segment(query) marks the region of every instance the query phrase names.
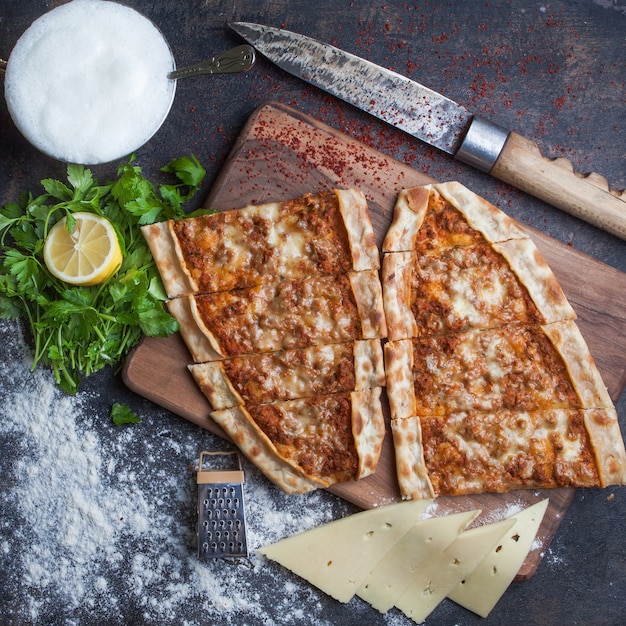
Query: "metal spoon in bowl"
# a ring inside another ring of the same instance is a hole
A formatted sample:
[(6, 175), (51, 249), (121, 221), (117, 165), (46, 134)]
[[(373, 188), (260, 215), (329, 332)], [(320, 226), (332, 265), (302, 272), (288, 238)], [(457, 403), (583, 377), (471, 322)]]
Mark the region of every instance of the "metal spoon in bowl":
[(255, 64), (255, 52), (253, 47), (248, 45), (241, 45), (209, 59), (196, 64), (173, 71), (168, 74), (168, 78), (172, 79), (176, 79), (198, 75), (209, 74), (222, 74), (243, 72), (248, 70)]
[[(248, 45), (242, 45), (194, 65), (178, 69), (169, 73), (167, 78), (175, 79), (198, 75), (215, 74), (222, 74), (243, 72), (248, 70), (255, 64), (255, 52), (253, 47)], [(7, 61), (0, 59), (0, 76), (6, 73)]]

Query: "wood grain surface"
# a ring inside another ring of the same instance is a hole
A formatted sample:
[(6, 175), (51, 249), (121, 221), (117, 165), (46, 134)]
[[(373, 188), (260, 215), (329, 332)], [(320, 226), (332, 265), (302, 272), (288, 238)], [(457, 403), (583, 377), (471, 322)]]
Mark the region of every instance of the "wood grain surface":
[[(293, 109), (277, 103), (269, 103), (256, 110), (240, 134), (206, 201), (206, 207), (222, 210), (296, 197), (306, 192), (342, 187), (356, 187), (366, 195), (379, 246), (390, 223), (397, 193), (404, 188), (433, 181), (417, 170), (400, 163)], [(626, 383), (626, 275), (532, 229), (527, 230), (552, 268), (578, 315), (578, 323), (613, 399), (619, 397)], [(209, 416), (210, 407), (186, 368), (191, 358), (178, 334), (163, 339), (146, 338), (131, 352), (124, 365), (123, 380), (130, 389), (188, 420), (226, 438)], [(494, 521), (548, 496), (550, 504), (534, 546), (516, 579), (523, 580), (532, 576), (555, 533), (574, 495), (574, 489), (525, 491), (477, 496), (437, 498), (437, 514), (479, 508), (483, 511), (475, 523)], [(371, 476), (358, 482), (332, 486), (332, 492), (364, 509), (397, 501), (400, 497), (395, 475), (395, 460), (391, 438), (387, 435), (377, 471)], [(384, 410), (389, 420), (388, 407), (384, 398)]]

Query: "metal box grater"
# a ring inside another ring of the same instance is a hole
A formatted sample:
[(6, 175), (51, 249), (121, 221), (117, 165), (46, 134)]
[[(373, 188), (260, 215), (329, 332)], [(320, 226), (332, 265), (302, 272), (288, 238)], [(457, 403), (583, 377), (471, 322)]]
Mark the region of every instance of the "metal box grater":
[[(243, 489), (244, 475), (239, 454), (235, 451), (206, 452), (202, 451), (199, 458), (197, 478), (198, 490), (198, 522), (197, 526), (198, 546), (198, 555), (200, 559), (224, 557), (248, 557), (247, 548)], [(214, 457), (213, 461), (224, 462), (225, 458), (234, 455), (237, 459), (238, 469), (226, 469), (214, 467), (205, 469), (204, 465), (206, 456)]]

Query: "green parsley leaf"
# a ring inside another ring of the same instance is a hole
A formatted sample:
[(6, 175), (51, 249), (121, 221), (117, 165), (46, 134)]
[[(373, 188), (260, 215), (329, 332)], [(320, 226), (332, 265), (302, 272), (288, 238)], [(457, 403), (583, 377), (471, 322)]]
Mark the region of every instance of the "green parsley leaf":
[(111, 410), (110, 415), (114, 424), (117, 425), (122, 425), (130, 423), (139, 423), (141, 420), (127, 405), (119, 403), (113, 403)]
[[(198, 191), (205, 173), (194, 156), (177, 159), (162, 169), (173, 174), (181, 183), (167, 188), (164, 194), (144, 177), (133, 156), (118, 168), (117, 179), (102, 186), (83, 165), (67, 165), (67, 181), (45, 179), (41, 182), (45, 194), (22, 193), (18, 202), (11, 202), (0, 208), (0, 317), (8, 319), (23, 318), (32, 335), (34, 347), (33, 369), (39, 365), (51, 368), (60, 387), (71, 394), (77, 393), (82, 378), (107, 366), (117, 364), (144, 335), (165, 336), (178, 330), (178, 323), (164, 308), (165, 290), (148, 246), (141, 232), (142, 225), (164, 220), (187, 217), (182, 205)], [(43, 245), (50, 228), (61, 219), (66, 218), (68, 230), (73, 230), (75, 211), (90, 211), (106, 217), (115, 227), (123, 254), (123, 261), (118, 272), (102, 284), (88, 287), (70, 287), (51, 275), (43, 260)]]
[(71, 189), (67, 185), (60, 181), (52, 179), (45, 179), (40, 182), (48, 194), (52, 197), (62, 201), (68, 201), (73, 199), (74, 195)]
[(180, 181), (191, 189), (198, 188), (206, 176), (206, 172), (193, 154), (189, 157), (183, 157), (176, 159), (161, 169), (161, 171), (174, 173)]

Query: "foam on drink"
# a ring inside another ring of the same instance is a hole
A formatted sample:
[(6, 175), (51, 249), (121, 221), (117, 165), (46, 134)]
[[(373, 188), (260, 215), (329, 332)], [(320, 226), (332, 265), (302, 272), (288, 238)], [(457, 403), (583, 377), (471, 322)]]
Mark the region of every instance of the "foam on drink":
[(16, 125), (27, 139), (43, 152), (63, 161), (86, 164), (103, 163), (128, 155), (149, 140), (167, 117), (174, 97), (176, 81), (166, 78), (175, 65), (171, 50), (160, 31), (146, 18), (133, 9), (107, 0), (73, 0), (45, 14), (34, 22), (19, 39), (9, 58), (5, 78), (5, 95), (9, 111)]

